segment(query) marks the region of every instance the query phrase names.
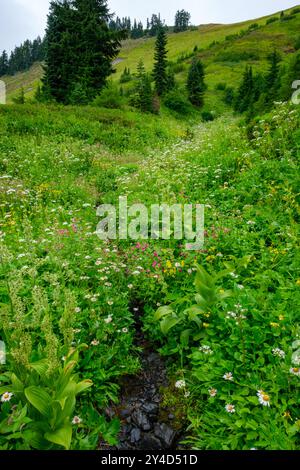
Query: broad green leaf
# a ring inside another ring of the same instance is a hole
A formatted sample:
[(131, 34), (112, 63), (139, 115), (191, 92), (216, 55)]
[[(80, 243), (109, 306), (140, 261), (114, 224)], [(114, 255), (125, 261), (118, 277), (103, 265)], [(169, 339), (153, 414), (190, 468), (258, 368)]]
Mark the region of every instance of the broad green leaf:
[(179, 323), (180, 323), (180, 319), (177, 317), (166, 317), (161, 321), (160, 325), (162, 333), (166, 335), (173, 327)]
[(192, 330), (191, 329), (187, 329), (182, 332), (180, 336), (180, 340), (181, 344), (185, 347), (187, 347), (189, 343), (189, 339), (192, 332)]
[(93, 386), (93, 382), (92, 381), (87, 379), (88, 380), (81, 381), (81, 382), (76, 384), (75, 391), (76, 389), (76, 395), (81, 393), (89, 388)]
[(45, 439), (55, 444), (63, 447), (67, 450), (71, 449), (70, 448), (72, 437), (72, 428), (71, 423), (70, 425), (66, 425), (63, 427), (52, 432), (49, 432), (45, 433)]
[(202, 315), (200, 314), (206, 313), (205, 309), (204, 309), (198, 305), (192, 305), (194, 306), (190, 307), (183, 312), (189, 315)]
[(12, 393), (14, 392), (14, 390), (12, 386), (10, 385), (5, 385), (7, 386), (0, 387), (0, 395), (1, 395), (7, 392)]
[(46, 374), (48, 369), (48, 365), (46, 360), (42, 360), (30, 364), (30, 368), (34, 369), (41, 377), (44, 377)]
[(164, 317), (165, 316), (174, 314), (173, 313), (173, 309), (169, 306), (164, 306), (162, 307), (161, 307), (155, 312), (154, 317), (157, 321)]
[(39, 387), (32, 386), (25, 389), (25, 395), (29, 402), (44, 416), (49, 418), (51, 415), (51, 401), (52, 401), (50, 396), (46, 391)]

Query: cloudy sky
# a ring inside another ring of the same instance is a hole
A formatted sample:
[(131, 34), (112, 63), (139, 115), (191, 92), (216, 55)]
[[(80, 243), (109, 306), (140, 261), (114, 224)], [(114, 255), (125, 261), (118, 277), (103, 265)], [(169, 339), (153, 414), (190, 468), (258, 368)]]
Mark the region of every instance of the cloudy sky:
[[(153, 13), (160, 12), (168, 24), (173, 24), (173, 20), (176, 10), (183, 8), (191, 12), (193, 24), (200, 24), (213, 22), (218, 23), (230, 23), (258, 17), (297, 5), (297, 0), (175, 0), (152, 0), (148, 2), (144, 0), (109, 0), (110, 8), (120, 16), (129, 16), (144, 20)], [(9, 50), (26, 39), (33, 39), (38, 35), (42, 35), (45, 28), (49, 0), (0, 0), (0, 50), (5, 49)]]

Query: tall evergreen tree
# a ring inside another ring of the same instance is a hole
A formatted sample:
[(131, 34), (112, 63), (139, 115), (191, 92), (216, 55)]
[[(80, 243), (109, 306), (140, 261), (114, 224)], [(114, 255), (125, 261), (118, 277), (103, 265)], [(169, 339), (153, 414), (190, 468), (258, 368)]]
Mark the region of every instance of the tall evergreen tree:
[(275, 50), (269, 57), (269, 69), (267, 74), (265, 78), (265, 103), (267, 107), (270, 107), (274, 101), (278, 100), (279, 96), (280, 82), (280, 67), (281, 57), (278, 52)]
[(204, 93), (206, 88), (204, 79), (205, 77), (204, 67), (201, 61), (195, 58), (192, 63), (189, 70), (187, 82), (187, 87), (188, 95), (190, 102), (194, 105), (199, 107), (203, 106), (204, 102)]
[(247, 66), (244, 72), (242, 81), (238, 90), (235, 103), (235, 110), (242, 113), (248, 110), (252, 107), (255, 100), (255, 88), (253, 76), (253, 72), (252, 67)]
[(158, 14), (159, 15), (153, 14), (151, 18), (149, 28), (149, 32), (150, 36), (157, 36), (161, 30), (164, 26), (164, 22), (161, 20), (161, 16), (162, 15)]
[(80, 96), (81, 102), (86, 95), (86, 101), (90, 101), (99, 93), (106, 83), (107, 78), (113, 71), (112, 62), (119, 50), (121, 41), (125, 36), (124, 31), (110, 29), (109, 24), (112, 19), (108, 9), (106, 0), (53, 0), (50, 5), (46, 37), (46, 63), (45, 76), (43, 81), (45, 93), (62, 103), (74, 102), (74, 96)]
[(136, 94), (137, 96), (136, 103), (139, 108), (142, 112), (153, 112), (153, 95), (150, 78), (148, 74), (146, 73), (143, 61), (140, 59), (137, 70), (137, 77)]
[(176, 33), (180, 32), (185, 31), (188, 29), (191, 17), (190, 13), (184, 10), (178, 10), (176, 13), (175, 17), (175, 21), (174, 32)]
[(77, 25), (75, 11), (73, 7), (73, 0), (62, 0), (64, 1), (53, 0), (50, 4), (46, 34), (46, 59), (45, 74), (43, 80), (43, 93), (46, 98), (53, 99), (61, 103), (67, 103), (71, 92), (72, 84), (76, 82), (79, 63), (75, 48), (76, 41), (81, 34), (78, 30), (76, 39), (76, 33)]
[(0, 56), (0, 76), (5, 74), (9, 74), (13, 75), (18, 72), (27, 70), (31, 67), (34, 62), (39, 61), (43, 61), (45, 57), (44, 41), (39, 37), (33, 41), (27, 40), (19, 46), (15, 47), (8, 58), (7, 52), (5, 50)]
[(6, 51), (3, 51), (2, 55), (0, 57), (0, 76), (6, 75), (8, 73), (9, 67), (8, 55)]
[(161, 96), (167, 91), (168, 84), (167, 67), (167, 36), (165, 30), (161, 27), (159, 30), (156, 41), (155, 47), (154, 64), (154, 68), (153, 73), (155, 84), (155, 88), (158, 95)]
[[(76, 21), (80, 32), (79, 38), (76, 42), (76, 53), (79, 59), (79, 64), (77, 80), (81, 82), (84, 87), (86, 87), (88, 100), (93, 99), (105, 85), (107, 79), (113, 72), (112, 62), (117, 55), (121, 45), (120, 41), (126, 37), (125, 30), (114, 32), (110, 31), (108, 25), (111, 15), (108, 9), (107, 0), (74, 0), (74, 5), (77, 10)], [(126, 30), (131, 28), (130, 18), (127, 18), (125, 22), (127, 25)]]

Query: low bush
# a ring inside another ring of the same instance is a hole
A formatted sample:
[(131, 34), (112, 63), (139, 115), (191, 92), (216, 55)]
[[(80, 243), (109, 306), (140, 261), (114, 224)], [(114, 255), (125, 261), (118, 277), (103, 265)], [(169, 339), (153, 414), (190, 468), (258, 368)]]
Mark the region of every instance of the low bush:
[(208, 111), (203, 111), (201, 114), (202, 120), (205, 122), (209, 122), (214, 121), (214, 114), (212, 112)]
[(169, 109), (179, 114), (185, 115), (189, 114), (192, 110), (192, 107), (188, 101), (184, 94), (181, 90), (176, 89), (171, 91), (165, 96), (164, 101), (164, 105)]
[(279, 21), (279, 18), (277, 17), (272, 17), (268, 19), (267, 18), (266, 25), (267, 25), (271, 24), (277, 21)]
[(96, 97), (93, 103), (93, 105), (105, 108), (112, 109), (122, 109), (125, 104), (125, 98), (120, 94), (119, 90), (116, 85), (110, 84), (105, 88), (104, 88), (100, 95)]

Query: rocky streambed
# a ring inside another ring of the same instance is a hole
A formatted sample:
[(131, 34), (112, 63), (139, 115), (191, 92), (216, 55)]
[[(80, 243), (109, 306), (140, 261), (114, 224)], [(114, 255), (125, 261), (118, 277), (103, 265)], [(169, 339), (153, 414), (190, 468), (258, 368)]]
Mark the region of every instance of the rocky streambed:
[(181, 436), (175, 416), (175, 410), (167, 407), (163, 402), (162, 390), (167, 389), (169, 385), (166, 366), (164, 361), (160, 355), (152, 349), (151, 345), (144, 336), (142, 332), (140, 320), (142, 311), (142, 307), (135, 307), (134, 310), (136, 321), (136, 344), (142, 350), (141, 355), (141, 371), (135, 376), (130, 376), (125, 378), (122, 385), (120, 403), (112, 406), (106, 410), (108, 417), (118, 417), (121, 422), (121, 431), (119, 437), (119, 444), (114, 448), (101, 445), (101, 449), (120, 450), (161, 450), (176, 449)]

